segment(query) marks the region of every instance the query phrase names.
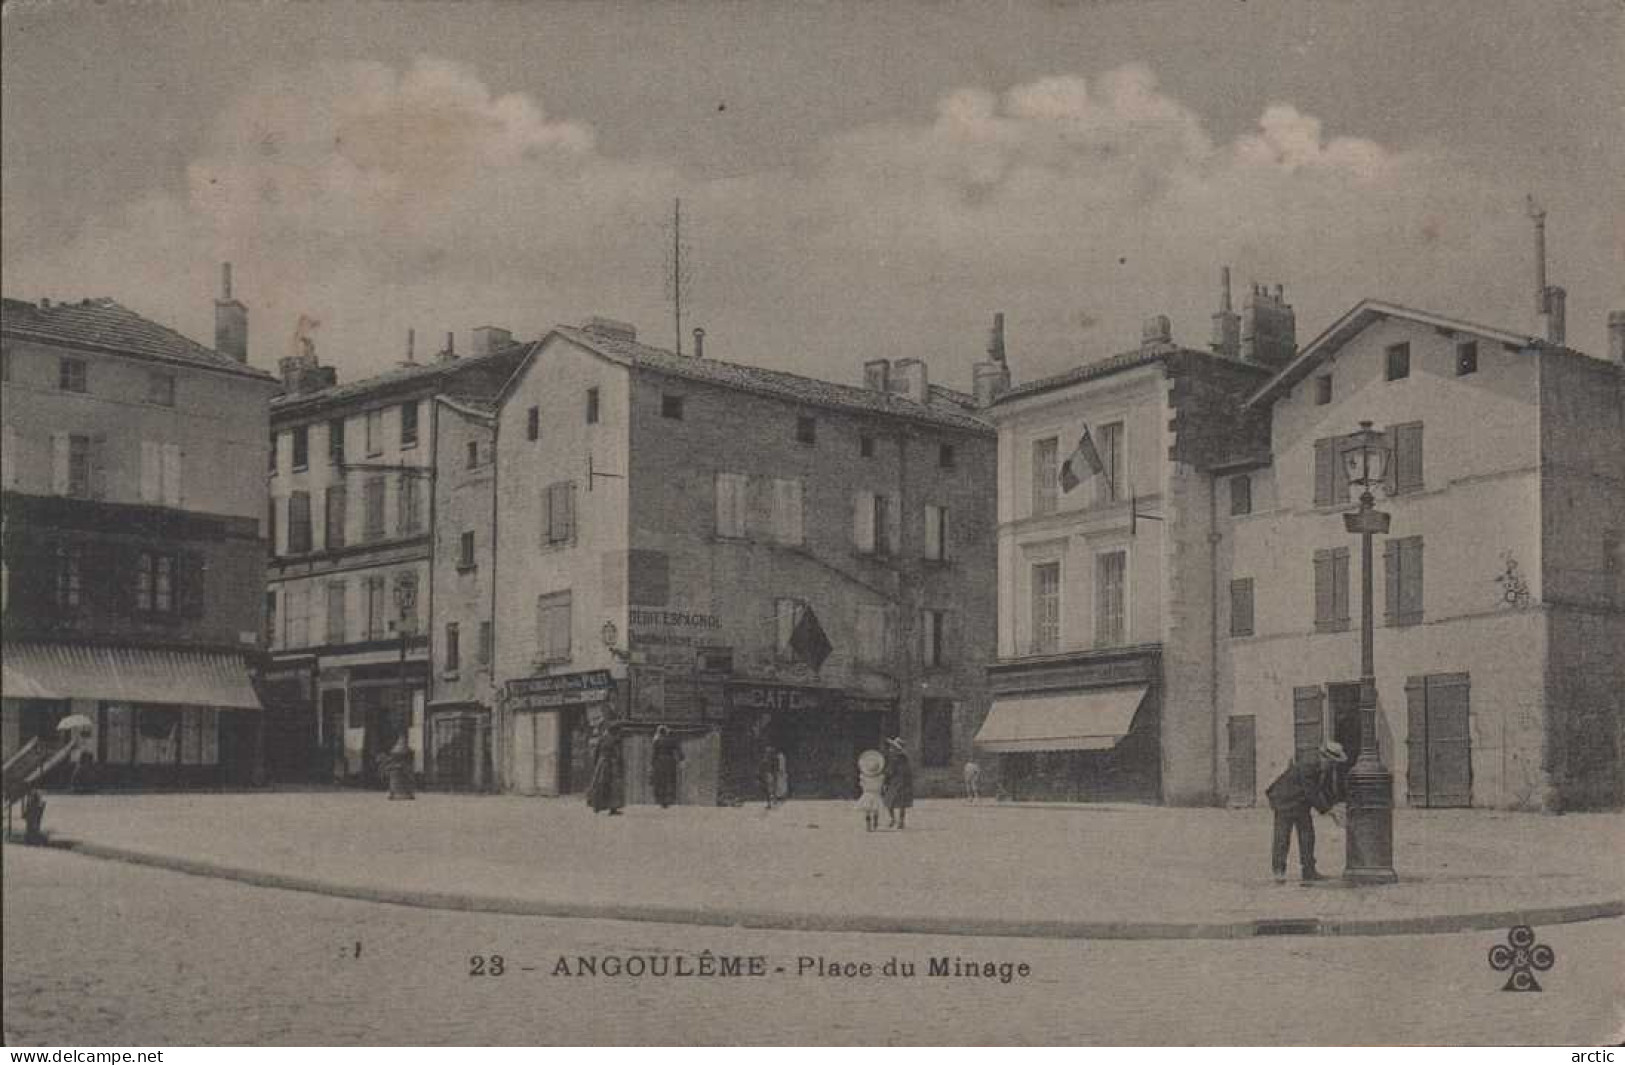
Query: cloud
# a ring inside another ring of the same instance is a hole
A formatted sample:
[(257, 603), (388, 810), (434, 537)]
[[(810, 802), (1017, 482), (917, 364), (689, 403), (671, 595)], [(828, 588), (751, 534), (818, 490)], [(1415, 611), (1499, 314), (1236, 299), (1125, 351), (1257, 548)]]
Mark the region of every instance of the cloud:
[(348, 378), (387, 367), (398, 356), (409, 325), (425, 336), (494, 322), (528, 335), (596, 312), (637, 320), (658, 343), (669, 343), (663, 294), (671, 198), (683, 196), (694, 279), (689, 322), (706, 325), (714, 354), (849, 380), (873, 354), (926, 356), (940, 378), (967, 380), (993, 310), (1007, 310), (1017, 373), (1038, 375), (1133, 344), (1141, 316), (1170, 313), (1181, 341), (1202, 343), (1218, 265), (1233, 264), (1240, 280), (1284, 281), (1304, 323), (1323, 323), (1365, 295), (1383, 295), (1503, 324), (1523, 278), (1506, 264), (1505, 234), (1481, 223), (1510, 203), (1507, 229), (1521, 249), (1516, 193), (1425, 147), (1398, 148), (1328, 131), (1288, 102), (1268, 103), (1254, 128), (1224, 142), (1214, 137), (1196, 109), (1163, 91), (1150, 68), (1134, 63), (1089, 78), (1061, 74), (993, 91), (978, 86), (948, 90), (922, 120), (855, 127), (810, 146), (796, 166), (702, 180), (670, 160), (613, 157), (584, 120), (552, 116), (533, 95), (493, 90), (465, 65), (426, 57), (401, 70), (370, 63), (317, 66), (256, 81), (223, 109), (204, 150), (186, 164), (184, 192), (154, 194), (87, 223), (71, 242), (49, 254), (6, 265), (35, 292), (111, 295), (207, 340), (215, 263), (232, 259), (251, 314), (251, 345), (261, 366), (284, 353), (301, 312), (324, 320), (321, 354)]

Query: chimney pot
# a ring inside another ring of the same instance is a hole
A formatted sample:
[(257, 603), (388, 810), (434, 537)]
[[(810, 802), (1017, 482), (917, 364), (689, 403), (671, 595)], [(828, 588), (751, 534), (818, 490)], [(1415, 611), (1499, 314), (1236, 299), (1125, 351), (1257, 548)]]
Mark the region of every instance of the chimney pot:
[(973, 370), (974, 380), (973, 390), (977, 407), (987, 407), (1010, 387), (1010, 372), (1005, 362), (985, 361), (975, 365)]
[(1166, 315), (1156, 315), (1145, 319), (1142, 325), (1141, 345), (1143, 349), (1171, 343), (1171, 321)]
[(986, 351), (988, 359), (997, 363), (1004, 363), (1006, 359), (1004, 328), (1004, 312), (995, 312), (993, 324)]
[(696, 358), (704, 358), (704, 348), (705, 330), (701, 327), (695, 327), (692, 332), (693, 336), (693, 353)]
[(885, 393), (891, 391), (890, 376), (890, 363), (888, 359), (882, 358), (865, 361), (863, 365), (864, 383), (864, 388), (878, 392)]
[(1254, 283), (1252, 294), (1244, 303), (1241, 326), (1240, 351), (1244, 360), (1275, 369), (1285, 365), (1296, 354), (1295, 311), (1284, 299), (1284, 286), (1277, 285), (1273, 295), (1266, 287)]

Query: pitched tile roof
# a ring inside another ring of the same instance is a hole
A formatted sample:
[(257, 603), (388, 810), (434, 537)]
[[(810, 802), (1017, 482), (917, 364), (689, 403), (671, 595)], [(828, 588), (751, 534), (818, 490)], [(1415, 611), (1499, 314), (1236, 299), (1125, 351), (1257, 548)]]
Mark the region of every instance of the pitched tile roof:
[(429, 388), (451, 397), (467, 400), (489, 399), (495, 395), (536, 342), (517, 342), (493, 352), (399, 367), (377, 375), (313, 391), (278, 395), (271, 402), (273, 414), (281, 416), (315, 407), (327, 407), (372, 394), (390, 394)]
[(1062, 387), (1162, 361), (1176, 355), (1193, 356), (1257, 372), (1260, 379), (1267, 377), (1270, 371), (1267, 367), (1212, 352), (1169, 345), (1147, 348), (1136, 348), (1097, 360), (1057, 374), (1016, 385), (1000, 395), (993, 403), (998, 404), (1021, 397)]
[(125, 354), (156, 361), (194, 366), (267, 380), (275, 380), (270, 374), (222, 354), (142, 316), (107, 297), (44, 306), (5, 297), (0, 303), (0, 328), (5, 334), (48, 343)]
[(624, 336), (601, 331), (559, 326), (553, 332), (615, 361), (668, 376), (824, 407), (901, 418), (926, 424), (989, 435), (995, 432), (990, 422), (968, 411), (963, 403), (933, 391), (931, 404), (920, 404), (902, 396), (820, 380), (786, 372), (684, 355), (643, 344)]

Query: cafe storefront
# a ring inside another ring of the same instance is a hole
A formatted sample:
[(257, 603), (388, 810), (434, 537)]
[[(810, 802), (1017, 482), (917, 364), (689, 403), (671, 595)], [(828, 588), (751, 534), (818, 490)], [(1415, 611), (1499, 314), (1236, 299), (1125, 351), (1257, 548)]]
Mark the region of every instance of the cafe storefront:
[(727, 713), (722, 732), (721, 761), (724, 788), (733, 796), (748, 801), (765, 800), (757, 775), (763, 751), (769, 745), (784, 753), (791, 798), (856, 798), (856, 759), (865, 749), (880, 749), (884, 736), (895, 734), (897, 723), (896, 701), (852, 694), (839, 689), (739, 680), (726, 685)]

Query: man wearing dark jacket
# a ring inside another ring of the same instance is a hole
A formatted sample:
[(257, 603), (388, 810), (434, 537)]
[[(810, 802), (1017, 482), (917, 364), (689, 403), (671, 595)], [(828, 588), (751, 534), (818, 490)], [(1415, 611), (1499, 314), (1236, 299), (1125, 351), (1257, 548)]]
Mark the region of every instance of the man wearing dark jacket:
[(1347, 757), (1341, 745), (1335, 742), (1327, 742), (1320, 747), (1316, 757), (1308, 766), (1294, 760), (1265, 791), (1274, 813), (1272, 867), (1276, 882), (1284, 882), (1293, 829), (1297, 831), (1302, 880), (1308, 882), (1326, 879), (1315, 867), (1313, 811), (1330, 814), (1333, 806), (1345, 800), (1342, 766), (1346, 764)]

